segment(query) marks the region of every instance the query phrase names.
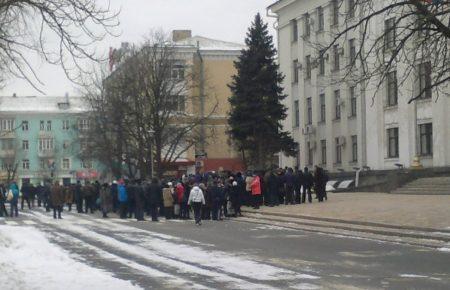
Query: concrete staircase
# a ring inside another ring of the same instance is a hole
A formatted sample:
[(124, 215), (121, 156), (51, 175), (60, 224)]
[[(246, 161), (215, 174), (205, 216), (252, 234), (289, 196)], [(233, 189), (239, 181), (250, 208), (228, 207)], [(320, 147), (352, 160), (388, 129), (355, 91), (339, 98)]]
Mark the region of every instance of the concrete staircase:
[(440, 177), (420, 178), (413, 181), (391, 192), (393, 194), (398, 194), (421, 195), (450, 195), (450, 176), (448, 177)]

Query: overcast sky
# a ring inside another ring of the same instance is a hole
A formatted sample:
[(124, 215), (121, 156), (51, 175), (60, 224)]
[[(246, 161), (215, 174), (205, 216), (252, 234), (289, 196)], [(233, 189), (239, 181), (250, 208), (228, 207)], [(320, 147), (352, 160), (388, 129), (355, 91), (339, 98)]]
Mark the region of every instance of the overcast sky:
[[(152, 29), (162, 29), (167, 32), (177, 29), (191, 29), (193, 34), (233, 42), (243, 43), (248, 28), (256, 13), (260, 12), (266, 20), (270, 22), (271, 31), (274, 35), (273, 24), (274, 20), (266, 18), (266, 7), (275, 2), (275, 0), (111, 0), (113, 9), (121, 9), (120, 22), (121, 37), (113, 38), (108, 38), (99, 46), (107, 53), (109, 46), (118, 47), (123, 42), (140, 42), (145, 34)], [(66, 91), (72, 95), (77, 93), (74, 86), (65, 76), (59, 67), (44, 64), (38, 59), (33, 59), (40, 77), (44, 84), (41, 88), (48, 96), (62, 96)], [(42, 95), (24, 81), (18, 80), (11, 80), (4, 89), (0, 91), (0, 95), (11, 95), (15, 93), (20, 96), (29, 95)]]

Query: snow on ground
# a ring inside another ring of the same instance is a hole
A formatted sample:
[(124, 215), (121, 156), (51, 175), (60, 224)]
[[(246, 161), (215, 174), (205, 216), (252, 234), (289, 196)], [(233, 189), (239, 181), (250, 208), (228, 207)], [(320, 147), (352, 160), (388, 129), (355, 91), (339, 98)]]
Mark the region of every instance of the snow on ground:
[(27, 290), (41, 289), (50, 290), (77, 290), (81, 289), (86, 290), (93, 290), (104, 289), (115, 290), (142, 289), (126, 281), (113, 277), (111, 273), (95, 268), (89, 266), (73, 259), (67, 252), (58, 246), (50, 243), (43, 233), (32, 227), (24, 227), (0, 226), (0, 284), (2, 290), (18, 290), (22, 289)]

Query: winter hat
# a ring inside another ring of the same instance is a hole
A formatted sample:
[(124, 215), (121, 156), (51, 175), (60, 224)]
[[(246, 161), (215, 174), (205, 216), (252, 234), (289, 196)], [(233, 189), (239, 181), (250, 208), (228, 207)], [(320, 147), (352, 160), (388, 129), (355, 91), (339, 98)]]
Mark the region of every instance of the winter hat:
[(235, 181), (233, 181), (232, 185), (235, 186), (237, 186), (239, 184)]

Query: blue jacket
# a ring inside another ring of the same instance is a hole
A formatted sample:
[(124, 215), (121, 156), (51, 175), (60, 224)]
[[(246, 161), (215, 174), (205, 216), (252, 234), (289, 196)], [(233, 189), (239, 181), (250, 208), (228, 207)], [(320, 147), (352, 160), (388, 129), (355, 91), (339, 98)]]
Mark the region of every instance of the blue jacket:
[(14, 184), (11, 184), (9, 189), (11, 190), (13, 194), (13, 198), (12, 202), (17, 202), (19, 198), (20, 193), (17, 184), (13, 183)]
[(125, 185), (118, 185), (118, 198), (119, 202), (127, 202), (128, 200), (128, 196), (127, 191)]

